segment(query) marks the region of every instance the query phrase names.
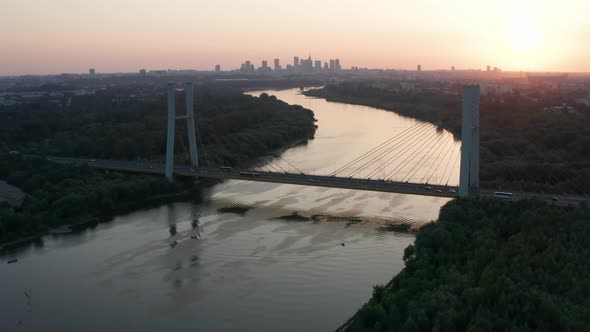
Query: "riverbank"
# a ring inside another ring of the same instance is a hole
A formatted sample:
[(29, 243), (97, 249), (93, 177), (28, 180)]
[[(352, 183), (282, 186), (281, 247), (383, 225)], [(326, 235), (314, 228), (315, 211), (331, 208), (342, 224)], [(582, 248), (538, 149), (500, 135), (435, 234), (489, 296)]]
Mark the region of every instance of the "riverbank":
[(374, 286), (372, 298), (337, 331), (403, 331), (407, 330), (426, 331), (510, 330), (517, 328), (524, 331), (552, 330), (557, 331), (584, 331), (590, 326), (589, 301), (590, 287), (587, 276), (590, 272), (590, 257), (585, 239), (590, 235), (590, 210), (554, 207), (530, 202), (507, 203), (490, 200), (456, 200), (445, 205), (441, 210), (438, 222), (429, 224), (418, 233), (415, 242), (404, 251), (405, 268), (387, 284)]
[[(105, 211), (117, 211), (121, 208), (169, 195), (182, 195), (188, 188), (180, 182), (173, 185), (158, 177), (143, 175), (124, 175), (113, 171), (109, 174), (81, 167), (70, 167), (48, 163), (42, 159), (26, 160), (15, 154), (4, 154), (0, 161), (0, 178), (26, 192), (27, 196), (21, 207), (0, 206), (0, 243), (35, 239), (53, 229), (83, 218), (90, 218)], [(199, 153), (200, 163), (211, 167), (220, 166), (232, 166), (256, 163), (260, 157), (313, 138), (316, 128), (313, 112), (300, 106), (292, 106), (265, 94), (257, 98), (227, 90), (203, 90), (200, 120), (197, 124), (200, 142)], [(166, 114), (159, 111), (144, 117), (132, 107), (112, 116), (117, 119), (123, 113), (128, 117), (126, 126), (121, 126), (103, 114), (101, 109), (72, 113), (72, 118), (55, 125), (61, 130), (53, 137), (43, 138), (42, 142), (29, 142), (25, 150), (35, 154), (43, 155), (49, 146), (58, 155), (105, 157), (126, 159), (125, 155), (138, 155), (137, 149), (159, 153), (154, 159), (159, 158), (161, 144), (145, 144), (149, 142), (164, 142), (163, 131), (157, 130), (152, 133), (139, 130), (109, 135), (127, 138), (124, 142), (113, 143), (118, 147), (108, 152), (113, 146), (108, 143), (104, 146), (106, 150), (92, 152), (105, 138), (97, 135), (96, 124), (85, 130), (68, 127), (79, 119), (81, 113), (102, 123), (104, 130), (115, 131), (127, 127), (160, 127)], [(3, 112), (0, 116), (15, 116), (14, 127), (25, 126), (29, 118), (21, 114), (28, 112), (24, 110), (15, 113)], [(34, 112), (36, 117), (50, 116), (49, 112)], [(145, 105), (148, 115), (154, 105)], [(0, 139), (12, 140), (12, 136), (3, 137), (0, 132)], [(187, 132), (180, 123), (178, 132)], [(163, 120), (156, 125), (154, 118)], [(94, 140), (98, 143), (93, 145), (88, 143)], [(14, 151), (18, 146), (10, 146)], [(87, 211), (100, 211), (93, 214)]]

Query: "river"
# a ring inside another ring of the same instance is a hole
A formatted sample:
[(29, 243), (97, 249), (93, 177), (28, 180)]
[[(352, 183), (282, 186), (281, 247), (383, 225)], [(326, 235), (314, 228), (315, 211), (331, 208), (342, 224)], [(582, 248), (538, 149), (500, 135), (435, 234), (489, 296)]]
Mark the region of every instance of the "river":
[[(384, 231), (381, 227), (389, 223), (401, 223), (418, 226), (436, 218), (439, 210), (449, 199), (440, 198), (237, 181), (228, 181), (209, 189), (204, 203), (181, 202), (128, 213), (81, 233), (45, 236), (43, 244), (2, 255), (0, 267), (0, 331), (295, 331), (331, 331), (342, 324), (370, 297), (373, 285), (386, 283), (403, 268), (403, 250), (415, 240), (413, 234)], [(389, 112), (368, 107), (336, 103), (306, 97), (294, 90), (264, 91), (290, 104), (298, 104), (315, 111), (318, 127), (315, 139), (284, 151), (281, 156), (260, 167), (282, 167), (291, 172), (294, 168), (285, 159), (305, 173), (327, 174), (399, 132), (416, 125), (416, 121)], [(218, 210), (234, 203), (250, 209), (245, 214), (222, 213)], [(279, 219), (294, 213), (314, 219), (310, 221)], [(450, 184), (457, 184), (458, 168), (456, 164), (450, 177)], [(458, 149), (460, 144), (449, 139), (451, 151)], [(18, 257), (18, 263), (5, 264), (12, 257)], [(438, 129), (428, 125), (433, 133)], [(451, 135), (440, 131), (436, 135)], [(249, 93), (258, 96), (262, 91)]]

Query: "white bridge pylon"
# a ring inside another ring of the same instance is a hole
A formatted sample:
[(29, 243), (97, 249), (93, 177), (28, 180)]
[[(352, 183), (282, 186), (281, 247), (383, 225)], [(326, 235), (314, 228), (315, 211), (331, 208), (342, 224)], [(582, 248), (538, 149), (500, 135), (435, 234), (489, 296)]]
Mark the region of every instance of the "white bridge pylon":
[(174, 168), (174, 152), (175, 126), (176, 120), (187, 120), (187, 130), (190, 153), (190, 162), (193, 167), (198, 167), (198, 158), (196, 140), (196, 136), (194, 118), (193, 93), (193, 84), (189, 82), (184, 84), (184, 89), (186, 100), (186, 115), (176, 116), (175, 104), (176, 88), (176, 83), (168, 83), (168, 121), (167, 136), (166, 159), (165, 176), (168, 181), (173, 182), (174, 180), (173, 172)]

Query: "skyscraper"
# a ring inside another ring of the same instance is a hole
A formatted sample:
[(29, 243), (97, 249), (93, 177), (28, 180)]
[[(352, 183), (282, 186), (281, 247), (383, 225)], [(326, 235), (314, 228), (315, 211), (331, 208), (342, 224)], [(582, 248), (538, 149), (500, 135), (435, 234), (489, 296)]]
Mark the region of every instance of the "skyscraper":
[(299, 61), (299, 57), (297, 56), (295, 56), (294, 59), (293, 67), (296, 68), (298, 68), (300, 63)]
[(486, 70), (488, 72), (490, 72), (491, 68), (490, 64), (489, 66), (488, 64)]
[(264, 61), (263, 59), (261, 68), (263, 71), (267, 71), (269, 69), (268, 64), (268, 63), (265, 59)]
[(146, 76), (146, 71), (145, 69), (141, 69), (140, 71), (139, 69), (139, 75), (143, 77), (144, 76)]
[(316, 60), (314, 64), (314, 67), (316, 71), (320, 71), (322, 69), (322, 65), (321, 60)]
[(417, 71), (420, 72), (421, 72), (422, 67), (421, 67), (420, 63), (418, 66), (417, 64)]
[(278, 71), (277, 72), (281, 70), (280, 61), (277, 57), (275, 60), (274, 58), (274, 71)]
[(218, 73), (221, 71), (221, 67), (218, 63), (216, 66), (215, 64), (215, 72)]
[(340, 59), (336, 59), (334, 60), (335, 64), (335, 70), (340, 70), (341, 68), (340, 63)]
[(335, 70), (335, 60), (331, 59), (330, 61), (329, 59), (329, 68), (331, 71)]
[(94, 76), (95, 74), (95, 70), (94, 68), (90, 68), (89, 71), (89, 76)]

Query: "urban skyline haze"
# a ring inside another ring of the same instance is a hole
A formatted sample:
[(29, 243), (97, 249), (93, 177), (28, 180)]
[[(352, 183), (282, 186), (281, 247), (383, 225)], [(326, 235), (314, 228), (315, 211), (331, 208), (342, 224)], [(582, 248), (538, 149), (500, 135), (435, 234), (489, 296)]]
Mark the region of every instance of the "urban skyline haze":
[(51, 74), (66, 72), (87, 72), (89, 68), (96, 68), (97, 72), (134, 72), (141, 68), (212, 70), (217, 63), (224, 69), (238, 69), (245, 58), (257, 62), (279, 58), (285, 62), (294, 55), (311, 56), (315, 59), (329, 59), (335, 55), (346, 60), (346, 68), (353, 66), (392, 69), (415, 69), (418, 63), (425, 69), (484, 69), (486, 65), (493, 64), (506, 70), (590, 72), (590, 25), (584, 21), (590, 13), (590, 6), (583, 0), (551, 1), (449, 1), (419, 0), (414, 2), (377, 0), (366, 3), (351, 0), (301, 1), (296, 2), (263, 0), (241, 1), (220, 0), (215, 2), (178, 0), (164, 2), (155, 0), (100, 1), (44, 0), (5, 0), (0, 13), (0, 43), (4, 46), (0, 63), (0, 75)]

